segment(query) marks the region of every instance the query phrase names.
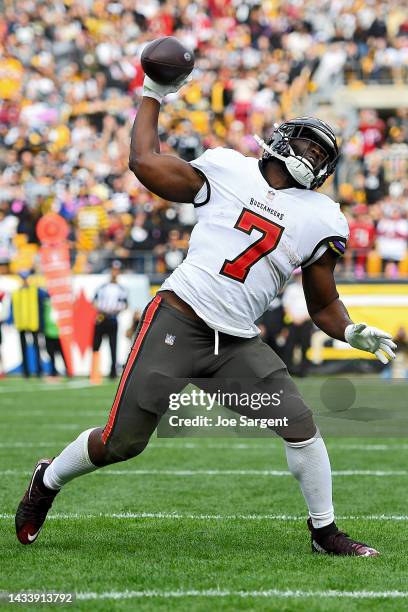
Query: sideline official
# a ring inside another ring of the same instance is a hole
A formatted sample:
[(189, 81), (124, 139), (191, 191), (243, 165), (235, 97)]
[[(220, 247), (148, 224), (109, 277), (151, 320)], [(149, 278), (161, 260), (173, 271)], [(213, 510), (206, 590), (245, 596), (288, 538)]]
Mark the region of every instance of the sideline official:
[(118, 324), (117, 319), (118, 314), (127, 308), (127, 292), (122, 286), (118, 284), (118, 277), (121, 271), (122, 266), (119, 260), (115, 260), (112, 264), (110, 281), (97, 289), (93, 302), (97, 312), (93, 345), (93, 349), (94, 355), (99, 351), (103, 337), (108, 336), (111, 354), (111, 363), (110, 378), (116, 378), (117, 374), (116, 369), (117, 337)]

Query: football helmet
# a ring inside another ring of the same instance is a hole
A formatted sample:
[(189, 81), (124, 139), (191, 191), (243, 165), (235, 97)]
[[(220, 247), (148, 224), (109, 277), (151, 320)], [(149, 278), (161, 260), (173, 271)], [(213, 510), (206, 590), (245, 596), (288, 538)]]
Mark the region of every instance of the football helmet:
[[(261, 160), (266, 161), (273, 157), (283, 161), (288, 171), (298, 184), (304, 188), (312, 190), (321, 186), (334, 171), (339, 157), (339, 150), (335, 135), (331, 127), (322, 120), (312, 117), (301, 117), (289, 120), (277, 126), (271, 136), (266, 142), (255, 135), (255, 139), (264, 150)], [(316, 155), (316, 145), (318, 145), (319, 155)]]

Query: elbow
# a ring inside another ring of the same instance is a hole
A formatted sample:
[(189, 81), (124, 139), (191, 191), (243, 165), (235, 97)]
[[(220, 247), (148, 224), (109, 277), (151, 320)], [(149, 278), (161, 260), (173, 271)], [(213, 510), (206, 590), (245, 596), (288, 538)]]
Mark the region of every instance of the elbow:
[(311, 320), (317, 327), (321, 327), (319, 326), (320, 316), (319, 318), (320, 312), (318, 311), (312, 311), (308, 309), (308, 313)]
[(137, 176), (139, 169), (140, 162), (139, 158), (133, 155), (130, 155), (129, 159), (128, 164), (129, 169)]
[(307, 307), (308, 313), (313, 323), (319, 327), (319, 322), (322, 314), (324, 315), (325, 306), (323, 306), (320, 304), (312, 303), (314, 304), (307, 304)]
[(148, 175), (151, 170), (152, 165), (150, 160), (145, 158), (146, 157), (130, 155), (128, 165), (129, 169), (133, 172), (138, 179), (141, 180)]

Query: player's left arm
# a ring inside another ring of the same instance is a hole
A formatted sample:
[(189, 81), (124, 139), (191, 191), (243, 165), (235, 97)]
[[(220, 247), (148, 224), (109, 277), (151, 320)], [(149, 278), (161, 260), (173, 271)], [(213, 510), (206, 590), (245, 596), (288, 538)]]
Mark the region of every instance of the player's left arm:
[(323, 331), (333, 338), (347, 342), (353, 347), (373, 353), (383, 363), (387, 363), (389, 359), (395, 358), (394, 350), (396, 346), (392, 339), (391, 335), (386, 332), (362, 323), (354, 324), (346, 308), (339, 298), (334, 277), (334, 270), (336, 265), (337, 257), (329, 248), (316, 262), (304, 268), (302, 278), (305, 297), (309, 313), (314, 323)]

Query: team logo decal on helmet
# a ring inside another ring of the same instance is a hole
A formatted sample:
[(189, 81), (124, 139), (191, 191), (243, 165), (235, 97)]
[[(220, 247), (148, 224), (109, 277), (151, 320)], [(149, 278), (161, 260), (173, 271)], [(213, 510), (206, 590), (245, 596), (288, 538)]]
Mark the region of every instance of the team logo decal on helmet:
[[(312, 117), (300, 117), (283, 123), (277, 127), (267, 142), (255, 135), (255, 139), (264, 150), (262, 160), (269, 160), (272, 156), (284, 162), (289, 173), (300, 185), (307, 189), (315, 189), (321, 186), (334, 171), (339, 157), (339, 152), (335, 134), (330, 126), (322, 120)], [(310, 154), (316, 144), (323, 154), (317, 160)], [(301, 140), (303, 144), (301, 150), (296, 150)]]

